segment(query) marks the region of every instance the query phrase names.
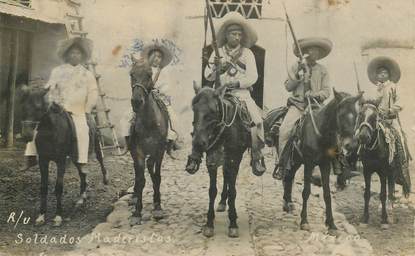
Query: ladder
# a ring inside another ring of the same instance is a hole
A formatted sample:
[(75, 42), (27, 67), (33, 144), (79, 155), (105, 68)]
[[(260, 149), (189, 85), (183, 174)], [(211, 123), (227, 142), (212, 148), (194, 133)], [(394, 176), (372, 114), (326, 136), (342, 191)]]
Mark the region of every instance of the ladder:
[[(107, 105), (105, 101), (105, 97), (106, 95), (100, 83), (100, 76), (96, 70), (97, 62), (91, 61), (85, 66), (93, 73), (95, 77), (97, 82), (98, 92), (101, 100), (102, 106), (101, 108), (91, 111), (97, 124), (97, 128), (100, 132), (100, 142), (101, 150), (106, 149), (116, 149), (118, 154), (121, 154), (121, 151), (114, 125), (110, 122), (110, 109)], [(74, 13), (67, 13), (66, 16), (67, 19), (66, 26), (69, 37), (87, 37), (88, 33), (83, 30), (83, 26), (82, 22), (84, 17), (80, 14), (81, 0), (66, 0), (68, 4), (74, 11)], [(105, 139), (102, 130), (109, 130), (111, 134), (112, 138), (112, 144), (105, 144)], [(104, 119), (101, 124), (97, 122), (99, 113), (104, 113), (103, 118)]]

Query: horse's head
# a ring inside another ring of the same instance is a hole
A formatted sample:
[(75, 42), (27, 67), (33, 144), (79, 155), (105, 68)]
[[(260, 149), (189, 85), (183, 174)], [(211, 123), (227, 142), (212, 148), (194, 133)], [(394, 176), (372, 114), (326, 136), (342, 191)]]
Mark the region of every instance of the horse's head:
[(132, 97), (131, 102), (134, 112), (138, 112), (141, 107), (144, 106), (147, 97), (149, 93), (153, 86), (152, 77), (152, 71), (150, 65), (144, 59), (137, 60), (133, 58), (133, 64), (130, 72), (132, 91)]
[(354, 136), (360, 107), (360, 100), (362, 97), (363, 93), (360, 93), (356, 96), (352, 96), (346, 93), (342, 92), (338, 92), (333, 89), (334, 93), (334, 97), (337, 104), (336, 117), (336, 124), (338, 131), (340, 142), (342, 148), (345, 152), (347, 154), (351, 152), (357, 148), (357, 142)]
[(28, 140), (26, 141), (32, 140), (34, 130), (36, 126), (47, 111), (48, 105), (45, 95), (49, 91), (43, 87), (39, 86), (28, 86), (24, 85), (22, 88), (22, 94), (23, 92), (22, 99), (23, 112), (22, 131), (22, 135), (23, 139)]
[(221, 101), (227, 88), (221, 87), (217, 89), (213, 89), (209, 87), (205, 87), (201, 88), (195, 85), (194, 87), (196, 95), (192, 101), (192, 109), (194, 113), (193, 126), (192, 140), (193, 146), (204, 152), (208, 149), (209, 145), (214, 137), (217, 130), (218, 125), (221, 121), (222, 117), (221, 106)]
[(358, 137), (359, 144), (367, 146), (371, 143), (372, 139), (376, 136), (374, 134), (377, 128), (377, 117), (378, 115), (377, 106), (371, 103), (365, 103), (362, 108), (359, 115), (358, 128), (356, 131), (357, 139)]

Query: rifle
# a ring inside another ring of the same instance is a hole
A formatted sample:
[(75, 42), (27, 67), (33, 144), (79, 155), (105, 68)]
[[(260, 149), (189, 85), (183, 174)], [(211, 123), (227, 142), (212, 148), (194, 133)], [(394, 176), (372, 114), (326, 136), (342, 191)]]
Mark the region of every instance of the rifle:
[(283, 3), (282, 2), (283, 6), (285, 12), (287, 24), (289, 25), (289, 28), (294, 41), (295, 46), (299, 53), (300, 61), (303, 65), (304, 71), (304, 83), (307, 85), (310, 79), (310, 70), (308, 66), (305, 58), (303, 53), (296, 36), (290, 19), (287, 12), (286, 7), (284, 1)]
[(354, 69), (356, 77), (357, 83), (357, 87), (358, 93), (359, 93), (363, 92), (361, 90), (359, 79), (359, 78), (356, 66), (356, 64), (357, 63), (353, 62), (354, 66)]
[[(205, 0), (206, 2), (206, 7), (209, 24), (211, 29), (212, 39), (212, 45), (215, 55), (215, 56), (218, 60), (220, 57), (219, 49), (218, 48), (217, 43), (216, 34), (213, 22), (211, 10), (209, 3), (209, 0)], [(220, 61), (219, 63), (215, 63), (216, 68), (215, 75), (215, 83), (214, 88), (218, 88), (221, 86), (220, 77), (220, 72), (219, 72), (221, 69)]]

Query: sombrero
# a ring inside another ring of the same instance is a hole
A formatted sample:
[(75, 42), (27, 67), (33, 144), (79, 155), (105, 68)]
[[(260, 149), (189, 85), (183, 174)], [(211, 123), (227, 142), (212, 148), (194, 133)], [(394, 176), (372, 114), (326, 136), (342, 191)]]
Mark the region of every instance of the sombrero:
[(238, 25), (242, 27), (243, 32), (243, 36), (241, 41), (241, 45), (244, 47), (249, 48), (253, 46), (256, 42), (258, 38), (257, 34), (253, 28), (247, 23), (246, 19), (244, 19), (242, 15), (237, 12), (229, 12), (223, 17), (224, 21), (221, 25), (216, 35), (218, 47), (221, 47), (226, 44), (226, 33), (227, 28), (231, 25)]
[(166, 66), (172, 61), (173, 57), (173, 56), (170, 50), (165, 46), (160, 44), (155, 43), (147, 45), (143, 49), (143, 53), (142, 51), (141, 57), (147, 60), (150, 56), (148, 55), (150, 54), (155, 50), (162, 52), (163, 56), (162, 60), (160, 64), (160, 68), (164, 68)]
[(378, 69), (382, 67), (387, 69), (389, 71), (389, 75), (390, 75), (389, 79), (395, 83), (396, 83), (400, 80), (401, 74), (400, 68), (398, 63), (394, 60), (388, 57), (384, 56), (380, 56), (373, 59), (372, 59), (368, 65), (367, 71), (368, 75), (370, 81), (375, 84), (378, 82), (377, 79), (376, 73)]
[(75, 38), (71, 38), (63, 40), (58, 43), (57, 54), (59, 58), (64, 59), (65, 55), (70, 48), (75, 45), (81, 48), (83, 51), (85, 55), (85, 60), (87, 60), (91, 58), (92, 51), (93, 47), (93, 43), (90, 39), (78, 37), (73, 37)]
[[(319, 38), (315, 37), (313, 38), (306, 38), (298, 40), (298, 42), (303, 53), (307, 48), (312, 47), (317, 47), (321, 49), (319, 58), (317, 59), (321, 59), (327, 56), (331, 52), (333, 45), (331, 41), (329, 39), (325, 38)], [(293, 50), (294, 48), (294, 53), (298, 58), (299, 56), (299, 52), (297, 48), (294, 43)]]

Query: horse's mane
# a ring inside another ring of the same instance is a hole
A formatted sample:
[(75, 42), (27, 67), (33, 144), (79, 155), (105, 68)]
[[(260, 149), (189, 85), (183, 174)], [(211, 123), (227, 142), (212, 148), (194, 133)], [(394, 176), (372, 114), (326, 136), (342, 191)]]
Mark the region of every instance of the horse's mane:
[(192, 105), (193, 105), (197, 104), (200, 100), (201, 98), (205, 96), (207, 92), (212, 93), (214, 92), (214, 89), (210, 87), (206, 86), (204, 87), (202, 87), (195, 96), (192, 100)]

